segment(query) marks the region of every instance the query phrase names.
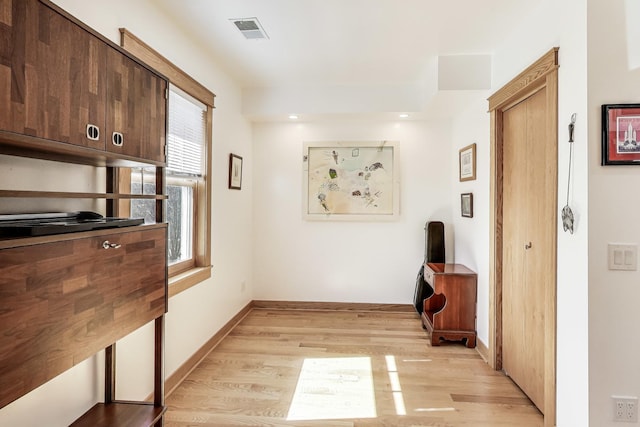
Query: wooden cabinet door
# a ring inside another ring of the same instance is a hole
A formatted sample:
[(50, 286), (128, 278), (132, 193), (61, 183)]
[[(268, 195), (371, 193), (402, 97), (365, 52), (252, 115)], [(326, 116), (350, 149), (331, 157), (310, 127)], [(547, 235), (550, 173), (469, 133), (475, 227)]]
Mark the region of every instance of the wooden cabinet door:
[(109, 49), (108, 56), (108, 68), (107, 143), (107, 151), (149, 160), (165, 162), (165, 129), (166, 100), (165, 95), (167, 87), (166, 81), (139, 64), (114, 49)]
[(105, 119), (106, 76), (104, 72), (106, 61), (106, 44), (37, 0), (0, 0), (0, 112), (0, 129), (7, 131), (104, 150), (103, 134), (95, 140), (87, 138), (87, 124), (93, 124), (103, 132)]
[[(0, 300), (0, 408), (37, 387), (166, 312), (166, 228), (147, 229), (141, 227), (103, 233), (99, 236), (18, 247), (0, 250), (0, 288), (2, 292)], [(104, 241), (113, 243), (114, 247), (104, 248)]]

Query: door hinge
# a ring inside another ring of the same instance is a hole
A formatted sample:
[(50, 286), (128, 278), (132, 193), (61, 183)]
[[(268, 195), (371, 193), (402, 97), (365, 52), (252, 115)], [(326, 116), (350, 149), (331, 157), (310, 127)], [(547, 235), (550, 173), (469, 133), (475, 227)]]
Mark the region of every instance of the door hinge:
[(165, 89), (165, 99), (169, 99), (169, 89), (167, 89), (169, 88)]

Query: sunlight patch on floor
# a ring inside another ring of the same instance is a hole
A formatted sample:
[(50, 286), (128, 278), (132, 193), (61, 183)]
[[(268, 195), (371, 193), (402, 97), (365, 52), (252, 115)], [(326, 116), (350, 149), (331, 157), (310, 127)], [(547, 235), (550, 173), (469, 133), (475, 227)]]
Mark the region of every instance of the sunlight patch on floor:
[(373, 418), (377, 417), (371, 362), (370, 357), (347, 357), (345, 358), (308, 358), (304, 361), (288, 414), (287, 420), (310, 420), (356, 418)]
[(406, 415), (406, 409), (400, 383), (399, 375), (397, 370), (397, 366), (395, 356), (391, 355), (387, 355), (385, 358), (394, 402), (397, 415)]

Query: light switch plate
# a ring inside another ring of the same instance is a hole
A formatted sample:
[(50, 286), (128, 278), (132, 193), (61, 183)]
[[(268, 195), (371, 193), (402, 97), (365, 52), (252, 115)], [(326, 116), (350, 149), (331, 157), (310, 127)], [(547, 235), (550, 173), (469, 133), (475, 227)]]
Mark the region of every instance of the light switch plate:
[(633, 271), (637, 270), (637, 244), (614, 244), (610, 243), (608, 246), (608, 266), (609, 270), (620, 270)]

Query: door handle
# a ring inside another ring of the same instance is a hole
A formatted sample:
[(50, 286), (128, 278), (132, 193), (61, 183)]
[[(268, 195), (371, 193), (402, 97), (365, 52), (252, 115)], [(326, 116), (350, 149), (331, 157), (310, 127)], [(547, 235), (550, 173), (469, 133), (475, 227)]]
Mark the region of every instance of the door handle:
[(530, 242), (529, 242), (524, 246), (525, 248), (525, 250), (527, 250), (531, 248), (532, 247), (532, 243)]
[(102, 247), (105, 249), (117, 249), (121, 247), (121, 245), (116, 243), (112, 243), (107, 240), (106, 240), (102, 243)]

